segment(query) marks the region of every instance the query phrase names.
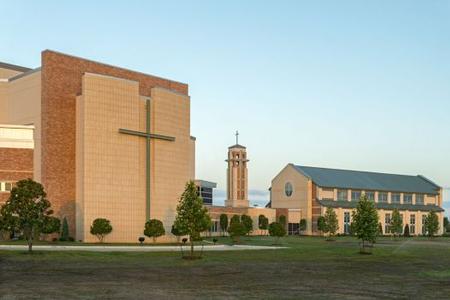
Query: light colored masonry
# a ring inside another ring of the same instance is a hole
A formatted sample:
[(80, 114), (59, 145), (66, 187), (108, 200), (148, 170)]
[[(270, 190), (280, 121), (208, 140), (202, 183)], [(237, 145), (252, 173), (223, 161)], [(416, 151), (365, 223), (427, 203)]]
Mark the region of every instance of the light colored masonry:
[[(34, 128), (34, 136), (30, 143), (28, 135), (33, 134), (33, 130), (25, 132), (26, 140), (21, 141), (30, 147), (34, 144), (34, 179), (43, 183), (58, 217), (68, 217), (71, 233), (78, 240), (89, 242), (97, 241), (95, 237), (89, 233), (94, 218), (108, 218), (111, 222), (114, 230), (106, 238), (106, 242), (136, 242), (142, 234), (147, 217), (160, 219), (164, 223), (167, 234), (160, 242), (174, 239), (170, 232), (175, 216), (177, 204), (187, 182), (195, 178), (195, 139), (190, 136), (190, 98), (187, 93), (187, 85), (148, 75), (49, 51), (43, 51), (43, 67), (32, 70), (6, 64), (0, 64), (0, 124), (28, 125), (33, 127), (19, 127), (24, 129)], [(143, 136), (119, 133), (120, 128), (145, 133), (147, 129), (148, 120), (151, 134), (169, 136), (174, 140), (162, 140), (154, 137), (150, 141), (150, 159), (147, 160), (147, 139)], [(46, 161), (44, 166), (41, 139), (44, 135), (46, 142)], [(68, 198), (60, 193), (69, 191), (73, 188), (74, 199)], [(147, 205), (147, 187), (150, 188), (150, 206)], [(41, 91), (44, 81), (52, 90)], [(0, 132), (0, 136), (9, 130), (7, 125)], [(150, 177), (146, 173), (148, 161), (150, 166)], [(46, 121), (47, 127), (40, 126), (42, 119)], [(41, 173), (42, 167), (46, 168), (46, 177)], [(60, 130), (54, 126), (63, 126), (68, 130)], [(149, 103), (149, 119), (147, 119), (147, 103)], [(59, 182), (71, 182), (67, 187)], [(73, 180), (70, 174), (74, 169), (75, 173)], [(74, 167), (70, 168), (70, 161), (74, 161)], [(79, 87), (75, 84), (78, 80), (82, 83)], [(76, 105), (70, 107), (69, 100)], [(7, 141), (3, 139), (2, 143), (6, 145)], [(50, 100), (55, 102), (49, 106)]]
[[(349, 188), (331, 184), (327, 186), (318, 184), (314, 176), (310, 176), (300, 168), (292, 164), (288, 164), (278, 175), (273, 178), (271, 188), (271, 208), (288, 208), (289, 223), (298, 223), (300, 219), (305, 219), (307, 223), (306, 234), (321, 234), (317, 229), (317, 220), (319, 216), (323, 216), (327, 207), (332, 207), (337, 214), (339, 225), (338, 233), (342, 234), (349, 233), (352, 213), (360, 196), (365, 194), (374, 201), (377, 208), (379, 219), (384, 234), (389, 234), (389, 224), (393, 208), (398, 208), (403, 219), (403, 226), (409, 225), (411, 235), (420, 235), (426, 233), (423, 226), (425, 216), (431, 211), (436, 211), (440, 224), (439, 234), (443, 234), (443, 221), (444, 213), (442, 207), (442, 188), (422, 176), (411, 176), (363, 172), (380, 176), (393, 176), (399, 181), (398, 188), (389, 190), (379, 184), (379, 189)], [(315, 168), (325, 173), (332, 169)], [(428, 187), (428, 192), (424, 192), (423, 186)], [(345, 172), (347, 170), (337, 170)], [(401, 190), (403, 186), (406, 190)]]

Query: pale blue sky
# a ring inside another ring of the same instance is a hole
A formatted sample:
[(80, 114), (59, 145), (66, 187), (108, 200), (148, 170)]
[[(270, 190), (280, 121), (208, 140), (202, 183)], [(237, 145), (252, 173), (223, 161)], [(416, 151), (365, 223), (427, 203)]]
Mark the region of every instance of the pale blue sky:
[(52, 49), (189, 83), (192, 100), (192, 134), (197, 137), (197, 177), (218, 182), (220, 191), (225, 189), (225, 160), (227, 147), (234, 142), (234, 132), (237, 128), (241, 134), (240, 142), (248, 147), (251, 197), (256, 200), (267, 199), (266, 189), (277, 172), (289, 162), (306, 165), (425, 175), (444, 187), (450, 187), (450, 1), (183, 1), (98, 1), (97, 5), (89, 1), (0, 1), (0, 61), (33, 67), (40, 65), (40, 50)]

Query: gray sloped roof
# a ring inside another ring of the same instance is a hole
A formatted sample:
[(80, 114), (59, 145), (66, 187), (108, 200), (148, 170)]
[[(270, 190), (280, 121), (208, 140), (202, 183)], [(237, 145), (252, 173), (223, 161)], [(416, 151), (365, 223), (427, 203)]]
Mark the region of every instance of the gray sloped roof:
[(322, 187), (371, 190), (405, 192), (415, 193), (436, 194), (439, 192), (440, 187), (421, 175), (414, 176), (408, 175), (403, 175), (358, 171), (335, 169), (312, 167), (293, 165), (293, 166), (297, 171), (311, 179), (315, 184)]
[[(406, 210), (413, 211), (420, 211), (427, 212), (432, 211), (441, 212), (445, 210), (436, 205), (401, 204), (387, 203), (382, 203), (378, 202), (374, 204), (377, 209), (391, 210), (396, 209), (402, 211)], [(320, 200), (316, 200), (323, 206), (327, 207), (338, 208), (344, 208), (353, 209), (357, 207), (358, 201), (344, 201), (324, 200)]]

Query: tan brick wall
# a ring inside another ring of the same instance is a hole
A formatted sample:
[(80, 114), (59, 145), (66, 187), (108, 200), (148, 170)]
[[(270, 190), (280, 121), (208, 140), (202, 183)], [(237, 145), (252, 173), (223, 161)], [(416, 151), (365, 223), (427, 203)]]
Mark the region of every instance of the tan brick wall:
[(103, 64), (46, 50), (42, 54), (42, 149), (42, 180), (57, 215), (61, 217), (66, 216), (69, 222), (70, 234), (75, 235), (75, 210), (76, 178), (75, 164), (76, 140), (76, 97), (81, 94), (82, 82), (82, 77), (85, 72), (107, 75), (132, 80), (139, 82), (139, 94), (145, 96), (151, 96), (151, 91), (153, 87), (159, 86), (176, 91), (187, 96), (189, 86), (185, 84)]

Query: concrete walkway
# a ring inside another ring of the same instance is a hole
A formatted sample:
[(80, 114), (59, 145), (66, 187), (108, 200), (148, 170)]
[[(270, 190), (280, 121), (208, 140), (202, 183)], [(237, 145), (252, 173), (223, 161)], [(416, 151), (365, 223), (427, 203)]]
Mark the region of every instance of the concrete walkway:
[[(108, 246), (94, 245), (90, 246), (64, 245), (35, 245), (32, 250), (39, 251), (81, 251), (104, 252), (175, 252), (180, 251), (180, 246)], [(205, 245), (203, 247), (203, 251), (231, 251), (254, 250), (267, 250), (284, 249), (287, 247), (269, 246), (236, 245), (232, 246), (228, 245)], [(27, 245), (0, 245), (0, 250), (21, 251), (29, 250)], [(195, 246), (195, 251), (200, 251), (202, 248), (201, 246)], [(189, 246), (183, 246), (183, 251), (189, 251)]]

